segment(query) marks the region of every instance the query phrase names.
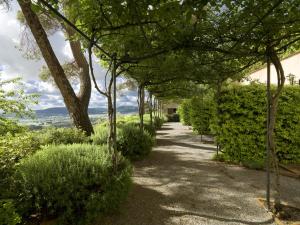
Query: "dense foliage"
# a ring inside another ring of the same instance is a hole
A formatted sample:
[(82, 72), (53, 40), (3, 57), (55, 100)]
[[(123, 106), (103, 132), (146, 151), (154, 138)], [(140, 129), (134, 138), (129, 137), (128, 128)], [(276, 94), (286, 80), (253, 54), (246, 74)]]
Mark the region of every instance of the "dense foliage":
[(209, 95), (201, 95), (203, 96), (192, 97), (194, 98), (184, 100), (180, 105), (179, 110), (180, 117), (183, 124), (187, 125), (191, 125), (194, 131), (195, 131), (199, 134), (209, 134), (210, 132), (210, 125), (212, 117), (212, 109), (214, 104), (211, 96)]
[(155, 117), (154, 120), (153, 124), (155, 128), (156, 129), (160, 129), (165, 121), (165, 119), (160, 117)]
[(190, 110), (191, 106), (190, 101), (189, 99), (186, 99), (182, 101), (178, 109), (179, 114), (180, 118), (180, 121), (185, 125), (191, 126), (189, 125), (191, 125), (190, 114)]
[(124, 156), (132, 160), (135, 160), (140, 159), (148, 155), (150, 152), (154, 144), (154, 140), (147, 130), (143, 130), (145, 131), (141, 132), (140, 128), (134, 124), (130, 123), (121, 126), (118, 134), (117, 145), (118, 150), (121, 151)]
[(14, 205), (12, 201), (12, 200), (0, 200), (0, 224), (7, 225), (15, 225), (20, 223), (21, 222), (21, 218), (17, 213)]
[(100, 146), (84, 144), (75, 144), (73, 145), (51, 145), (46, 147), (32, 156), (22, 161), (18, 167), (16, 177), (16, 189), (19, 195), (18, 206), (25, 215), (38, 214), (48, 217), (52, 216), (59, 217), (61, 221), (60, 224), (85, 224), (101, 214), (117, 209), (127, 195), (131, 181), (131, 167), (127, 160), (119, 156), (117, 172), (113, 171), (112, 159), (105, 146)]
[(67, 144), (80, 143), (84, 143), (89, 141), (89, 139), (85, 134), (84, 132), (75, 128), (56, 128), (52, 127), (50, 128), (46, 128), (39, 132), (39, 140), (41, 145), (54, 144)]
[[(117, 131), (117, 149), (127, 158), (131, 160), (135, 160), (140, 159), (144, 157), (149, 154), (154, 144), (154, 140), (153, 135), (155, 132), (154, 128), (149, 124), (145, 124), (143, 133), (141, 131), (138, 123), (132, 122), (132, 118), (129, 119), (130, 122), (125, 122), (122, 120), (118, 122)], [(108, 129), (106, 124), (100, 124), (95, 127), (95, 133), (92, 137), (93, 143), (102, 145), (107, 143), (108, 133)]]
[(15, 170), (15, 166), (18, 164), (21, 159), (33, 154), (40, 148), (40, 144), (34, 133), (27, 132), (29, 133), (22, 133), (13, 135), (9, 134), (0, 137), (0, 199), (8, 197), (12, 194), (9, 193), (12, 192), (10, 185), (12, 176)]
[[(262, 164), (265, 157), (266, 141), (266, 101), (265, 86), (257, 84), (243, 86), (237, 85), (222, 90), (219, 108), (221, 113), (220, 115), (221, 127), (214, 123), (212, 126), (215, 130), (218, 129), (217, 138), (222, 148), (225, 159), (236, 162), (251, 161), (258, 161)], [(300, 88), (296, 86), (289, 86), (284, 89), (279, 102), (279, 110), (275, 132), (277, 148), (277, 155), (281, 162), (299, 163), (300, 155), (300, 142), (299, 138), (300, 134)]]

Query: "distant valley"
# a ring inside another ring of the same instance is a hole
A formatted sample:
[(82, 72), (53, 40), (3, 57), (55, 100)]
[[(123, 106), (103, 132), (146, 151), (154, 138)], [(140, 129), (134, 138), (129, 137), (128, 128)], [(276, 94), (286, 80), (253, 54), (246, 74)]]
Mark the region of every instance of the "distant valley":
[[(51, 108), (40, 110), (35, 110), (35, 113), (37, 118), (41, 118), (57, 116), (68, 116), (69, 114), (66, 108), (64, 107), (54, 107), (56, 108)], [(120, 106), (118, 107), (117, 108), (117, 112), (123, 114), (127, 114), (136, 113), (138, 112), (138, 108), (135, 106)], [(107, 113), (107, 109), (105, 108), (89, 108), (89, 115), (98, 115), (105, 114)]]

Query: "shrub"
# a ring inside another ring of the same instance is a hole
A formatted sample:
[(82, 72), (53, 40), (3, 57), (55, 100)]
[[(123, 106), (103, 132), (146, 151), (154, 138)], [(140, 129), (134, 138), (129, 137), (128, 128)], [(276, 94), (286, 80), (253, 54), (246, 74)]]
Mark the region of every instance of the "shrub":
[[(220, 117), (221, 127), (216, 124), (211, 124), (218, 135), (217, 138), (226, 157), (235, 162), (259, 162), (263, 161), (265, 157), (266, 139), (266, 100), (265, 85), (256, 84), (242, 86), (237, 85), (223, 89), (221, 96), (219, 108), (220, 108)], [(282, 163), (299, 163), (300, 161), (300, 98), (300, 87), (296, 86), (286, 86), (280, 98), (278, 108), (278, 113), (275, 130), (277, 155)]]
[(22, 159), (34, 153), (40, 148), (40, 144), (36, 137), (34, 133), (27, 132), (29, 133), (23, 133), (12, 135), (13, 134), (8, 134), (0, 138), (0, 198), (6, 197), (10, 195), (10, 187), (11, 177), (15, 171), (15, 167), (19, 162)]
[(108, 128), (106, 123), (102, 123), (97, 125), (94, 127), (94, 133), (91, 137), (92, 140), (94, 144), (100, 145), (107, 144), (108, 138), (109, 133)]
[(23, 133), (29, 130), (25, 127), (20, 125), (16, 122), (5, 118), (1, 118), (0, 116), (0, 136), (8, 134), (6, 133), (14, 134), (12, 135), (19, 133)]
[(155, 116), (154, 121), (153, 123), (156, 130), (161, 128), (164, 122), (164, 118), (156, 117)]
[(178, 111), (180, 118), (181, 122), (185, 125), (189, 125), (189, 126), (191, 125), (190, 116), (190, 110), (189, 110), (191, 106), (191, 101), (188, 99), (184, 100), (183, 100), (180, 105), (178, 109)]
[(154, 140), (150, 134), (145, 130), (141, 132), (139, 127), (134, 124), (130, 123), (121, 126), (118, 135), (117, 142), (118, 150), (122, 152), (123, 155), (131, 160), (135, 160), (140, 159), (144, 157), (149, 154), (154, 144)]
[(155, 136), (156, 132), (155, 126), (147, 123), (148, 124), (144, 124), (144, 130), (147, 131), (153, 138)]
[(89, 141), (89, 139), (84, 133), (84, 132), (75, 128), (55, 128), (51, 127), (53, 128), (47, 128), (39, 132), (39, 138), (40, 142), (42, 145), (53, 144), (67, 144), (80, 143), (84, 143)]
[(16, 210), (14, 205), (12, 201), (13, 200), (0, 200), (0, 224), (5, 225), (15, 225), (20, 223), (21, 222), (21, 218), (16, 212)]
[(170, 122), (180, 122), (179, 114), (175, 113), (173, 114), (167, 115), (167, 121)]
[(22, 161), (19, 166), (15, 177), (16, 181), (16, 189), (20, 197), (19, 202), (20, 210), (27, 216), (33, 213), (38, 215), (41, 214), (47, 217), (59, 217), (59, 224), (85, 224), (91, 222), (95, 217), (111, 211), (118, 209), (119, 205), (127, 196), (131, 180), (131, 174), (132, 170), (130, 164), (121, 155), (119, 158), (116, 172), (113, 171), (112, 158), (108, 152), (106, 146), (100, 146), (84, 144), (75, 144), (73, 145), (52, 145), (44, 147), (43, 151), (38, 152), (32, 156)]

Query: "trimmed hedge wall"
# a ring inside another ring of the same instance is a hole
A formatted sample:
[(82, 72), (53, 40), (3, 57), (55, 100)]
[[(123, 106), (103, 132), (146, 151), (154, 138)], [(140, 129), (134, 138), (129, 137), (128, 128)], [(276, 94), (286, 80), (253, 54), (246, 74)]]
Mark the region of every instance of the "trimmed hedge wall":
[(180, 121), (185, 125), (189, 125), (189, 126), (191, 125), (190, 116), (190, 110), (189, 110), (191, 107), (191, 101), (190, 99), (186, 99), (182, 101), (178, 109), (178, 112), (180, 117)]
[[(216, 124), (210, 125), (218, 135), (217, 139), (222, 148), (225, 160), (228, 160), (237, 162), (258, 161), (263, 163), (265, 157), (266, 135), (266, 86), (259, 84), (254, 84), (250, 85), (236, 85), (223, 89), (220, 100), (220, 114), (221, 128)], [(296, 86), (286, 86), (280, 98), (275, 132), (276, 136), (277, 152), (280, 161), (284, 163), (300, 163), (300, 87)]]
[[(221, 147), (223, 152), (220, 156), (223, 160), (228, 161), (246, 164), (251, 162), (264, 166), (266, 143), (266, 86), (262, 84), (240, 85), (236, 84), (223, 88), (220, 99), (220, 103), (218, 107), (209, 95), (203, 99), (199, 97), (195, 97), (191, 99), (184, 100), (179, 109), (181, 121), (187, 125), (192, 125), (194, 130), (201, 134), (210, 132), (215, 135), (217, 140)], [(277, 152), (280, 162), (285, 163), (300, 163), (300, 86), (285, 86), (279, 102), (275, 133), (276, 135)], [(217, 117), (217, 106), (221, 114)]]
[(210, 126), (213, 104), (214, 104), (211, 96), (209, 95), (204, 95), (206, 96), (192, 97), (194, 98), (184, 100), (181, 104), (179, 108), (179, 113), (181, 122), (183, 122), (183, 124), (192, 126), (193, 130), (197, 132), (199, 134), (209, 134), (210, 132)]

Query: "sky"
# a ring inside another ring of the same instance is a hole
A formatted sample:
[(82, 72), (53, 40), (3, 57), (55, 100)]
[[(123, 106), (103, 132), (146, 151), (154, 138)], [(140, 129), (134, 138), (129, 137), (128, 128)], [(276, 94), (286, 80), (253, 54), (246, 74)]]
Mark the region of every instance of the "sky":
[[(0, 9), (0, 67), (1, 79), (9, 79), (21, 76), (24, 89), (27, 94), (36, 93), (40, 95), (39, 100), (39, 104), (31, 107), (34, 109), (44, 109), (52, 107), (63, 107), (64, 103), (59, 90), (53, 85), (49, 83), (41, 81), (38, 76), (41, 68), (45, 64), (44, 60), (31, 60), (24, 57), (24, 51), (20, 51), (21, 43), (21, 39), (24, 29), (16, 19), (16, 15), (19, 8), (18, 4), (13, 0), (11, 10)], [(62, 32), (58, 32), (48, 38), (60, 62), (64, 62), (72, 60), (71, 50)], [(137, 101), (136, 92), (125, 90), (118, 94), (117, 101), (119, 105), (136, 105)], [(106, 107), (106, 99), (93, 89), (90, 104), (90, 108)], [(94, 64), (96, 77), (101, 86), (106, 71), (95, 62)], [(73, 84), (75, 91), (78, 91), (79, 85), (77, 84)], [(8, 89), (14, 87), (9, 85)]]

